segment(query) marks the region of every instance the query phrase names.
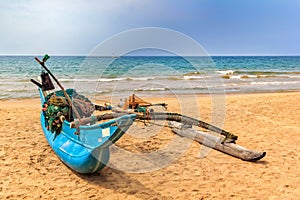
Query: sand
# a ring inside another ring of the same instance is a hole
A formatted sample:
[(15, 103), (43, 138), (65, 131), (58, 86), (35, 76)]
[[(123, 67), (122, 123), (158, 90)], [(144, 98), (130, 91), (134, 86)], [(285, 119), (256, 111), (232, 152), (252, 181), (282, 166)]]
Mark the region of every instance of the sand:
[[(226, 95), (226, 114), (223, 128), (240, 136), (237, 143), (248, 148), (267, 152), (267, 156), (256, 163), (245, 162), (213, 150), (204, 158), (200, 158), (201, 145), (194, 141), (178, 160), (156, 171), (133, 173), (121, 171), (108, 166), (97, 174), (89, 175), (81, 175), (73, 172), (61, 162), (48, 145), (43, 135), (39, 122), (39, 115), (40, 107), (38, 99), (25, 99), (0, 101), (0, 199), (300, 199), (300, 159), (299, 154), (300, 144), (300, 92), (292, 93), (240, 94), (232, 94)], [(147, 152), (156, 151), (175, 138), (173, 134), (168, 128), (162, 128), (160, 132), (146, 139), (134, 138), (130, 133), (121, 138), (116, 145), (133, 152)], [(198, 106), (203, 120), (210, 121), (212, 112), (211, 105), (211, 97), (200, 94), (197, 98)], [(161, 98), (154, 101), (169, 103), (169, 110), (178, 112), (181, 108), (177, 108), (178, 100), (171, 98)], [(195, 114), (195, 106), (184, 108), (185, 114)], [(137, 124), (141, 129), (147, 132), (148, 128), (142, 128), (142, 124)], [(190, 100), (191, 96), (184, 96), (184, 100)]]

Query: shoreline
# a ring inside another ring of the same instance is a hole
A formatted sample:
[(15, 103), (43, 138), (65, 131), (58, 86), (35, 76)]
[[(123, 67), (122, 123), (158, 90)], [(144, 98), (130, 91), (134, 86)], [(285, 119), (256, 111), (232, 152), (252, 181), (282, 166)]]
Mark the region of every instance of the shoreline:
[[(149, 95), (145, 96), (141, 95), (143, 94), (138, 94), (138, 96), (140, 96), (146, 99), (150, 99), (157, 98), (161, 99), (164, 98), (173, 98), (176, 96), (187, 96), (185, 97), (194, 96), (201, 96), (220, 95), (225, 95), (223, 96), (232, 95), (242, 95), (261, 94), (270, 94), (293, 93), (298, 93), (300, 92), (300, 88), (299, 90), (288, 90), (270, 91), (266, 91), (248, 92), (235, 92), (217, 93), (204, 93), (186, 94), (158, 94), (158, 96), (157, 97), (153, 97)], [(0, 103), (2, 101), (17, 101), (28, 100), (32, 100), (41, 99), (38, 97), (21, 97), (17, 98), (6, 98), (0, 99)], [(103, 95), (95, 95), (96, 98), (100, 97), (107, 98), (111, 98), (111, 96)], [(131, 93), (134, 94), (136, 93)], [(155, 95), (154, 93), (153, 96)]]

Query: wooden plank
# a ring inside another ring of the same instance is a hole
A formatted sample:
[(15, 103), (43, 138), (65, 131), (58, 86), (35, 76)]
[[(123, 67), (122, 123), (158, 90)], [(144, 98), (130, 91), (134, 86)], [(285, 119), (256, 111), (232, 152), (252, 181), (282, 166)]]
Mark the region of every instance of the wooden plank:
[(220, 137), (207, 133), (191, 129), (192, 128), (185, 129), (181, 129), (173, 128), (172, 131), (177, 134), (183, 137), (186, 137), (194, 140), (200, 143), (201, 144), (219, 151), (237, 158), (241, 159), (245, 161), (251, 161), (251, 162), (259, 160), (265, 156), (267, 152), (259, 152), (245, 148), (234, 143), (230, 143), (226, 142), (222, 143), (224, 137)]

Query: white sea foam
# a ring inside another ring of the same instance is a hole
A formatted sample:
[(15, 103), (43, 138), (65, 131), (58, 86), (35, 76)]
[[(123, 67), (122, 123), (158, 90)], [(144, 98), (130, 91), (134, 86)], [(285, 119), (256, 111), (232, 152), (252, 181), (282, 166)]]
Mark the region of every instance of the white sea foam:
[(184, 76), (185, 81), (186, 80), (199, 79), (203, 79), (203, 77), (201, 76)]
[(271, 82), (252, 82), (249, 84), (254, 85), (280, 85), (295, 84), (300, 84), (300, 81), (285, 81), (287, 82), (283, 81), (273, 81)]
[(161, 88), (157, 87), (159, 88), (150, 88), (147, 87), (143, 88), (138, 88), (134, 90), (137, 91), (164, 91), (167, 89), (162, 87)]
[(241, 79), (242, 76), (238, 75), (237, 75), (230, 76), (230, 79)]
[(233, 75), (235, 71), (233, 70), (217, 70), (219, 71), (214, 71), (217, 73), (223, 75)]
[(101, 82), (106, 82), (121, 81), (126, 80), (126, 78), (121, 77), (119, 78), (99, 78), (98, 81)]
[(60, 79), (61, 82), (107, 82), (124, 81), (144, 81), (158, 79), (155, 77), (122, 77), (110, 78), (103, 77), (99, 78), (85, 78), (67, 79)]

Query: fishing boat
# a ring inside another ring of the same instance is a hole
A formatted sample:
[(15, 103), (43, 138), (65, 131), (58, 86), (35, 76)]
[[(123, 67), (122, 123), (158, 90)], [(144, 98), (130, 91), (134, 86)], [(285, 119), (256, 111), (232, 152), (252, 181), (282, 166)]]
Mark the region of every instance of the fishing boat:
[[(40, 117), (41, 126), (45, 136), (49, 144), (60, 160), (71, 169), (79, 173), (92, 173), (97, 172), (107, 165), (110, 157), (110, 151), (109, 147), (117, 141), (128, 129), (134, 122), (136, 115), (134, 114), (123, 115), (102, 123), (91, 123), (83, 125), (80, 124), (80, 117), (76, 121), (76, 126), (72, 128), (71, 124), (75, 121), (69, 121), (61, 117), (59, 123), (62, 129), (58, 132), (54, 132), (49, 127), (48, 120), (45, 116), (45, 110), (42, 110)], [(32, 80), (38, 87), (42, 108), (47, 102), (46, 97), (51, 94), (45, 95), (49, 92), (47, 87), (32, 79)], [(44, 63), (46, 59), (39, 61), (36, 57), (36, 59), (41, 65), (45, 67)], [(61, 87), (62, 91), (66, 92), (63, 87)], [(53, 76), (52, 78), (57, 81), (57, 79)], [(61, 86), (59, 82), (56, 83)]]
[[(83, 96), (76, 94), (75, 90), (70, 89), (66, 90), (63, 87), (45, 65), (45, 61), (49, 58), (47, 54), (41, 62), (37, 57), (36, 59), (47, 72), (41, 74), (42, 84), (32, 79), (30, 80), (38, 86), (42, 106), (42, 110), (40, 119), (44, 134), (49, 144), (62, 162), (75, 171), (81, 173), (93, 173), (99, 171), (109, 163), (110, 153), (109, 147), (117, 141), (125, 133), (135, 120), (141, 121), (154, 120), (165, 120), (176, 123), (169, 123), (169, 126), (175, 134), (192, 139), (203, 145), (240, 159), (252, 162), (257, 161), (265, 157), (266, 153), (248, 149), (236, 144), (238, 137), (231, 133), (206, 122), (177, 113), (167, 112), (155, 112), (149, 107), (154, 106), (162, 106), (166, 111), (167, 103), (158, 103), (154, 104), (143, 100), (135, 95), (130, 96), (121, 107), (111, 107), (112, 112), (98, 115), (91, 115), (92, 112), (86, 112), (82, 115), (82, 110), (87, 110), (91, 107), (102, 111), (104, 108), (91, 102)], [(60, 113), (60, 117), (49, 115), (49, 112), (57, 107), (62, 108), (54, 114)], [(50, 75), (60, 88), (60, 91), (53, 92), (54, 87), (49, 76)], [(210, 133), (192, 129), (193, 126), (201, 128), (218, 134), (218, 137)], [(74, 113), (75, 116), (70, 117), (70, 113)], [(74, 106), (81, 101), (81, 105)], [(65, 106), (70, 109), (65, 110)], [(109, 120), (104, 122), (102, 120)]]

